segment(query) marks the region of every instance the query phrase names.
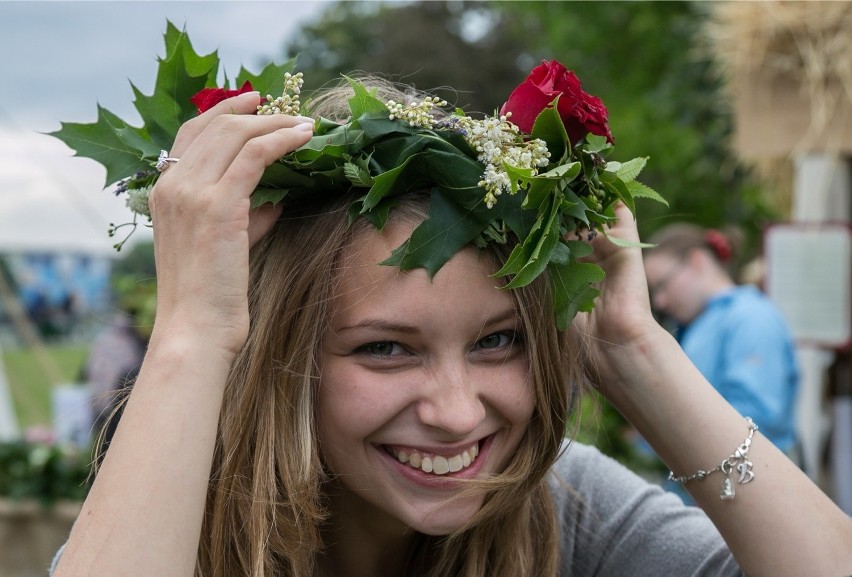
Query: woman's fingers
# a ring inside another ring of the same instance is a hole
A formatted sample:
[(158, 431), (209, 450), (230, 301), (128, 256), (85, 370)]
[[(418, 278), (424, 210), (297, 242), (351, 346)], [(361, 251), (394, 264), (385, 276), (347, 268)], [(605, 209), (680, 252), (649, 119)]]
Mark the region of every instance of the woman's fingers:
[[(291, 144), (289, 148), (285, 144), (276, 150), (279, 157), (306, 143), (314, 126), (303, 118), (284, 115), (257, 116), (251, 115), (222, 115), (211, 119), (200, 134), (195, 138), (180, 158), (177, 171), (170, 170), (164, 177), (177, 178), (177, 172), (183, 175), (191, 173), (197, 175), (196, 181), (200, 184), (211, 184), (219, 181), (234, 160), (244, 149), (263, 151), (263, 147), (253, 140), (283, 129), (299, 128), (296, 135), (288, 140)], [(265, 167), (274, 161), (275, 157), (264, 155)], [(308, 138), (301, 138), (306, 132)]]
[(258, 91), (244, 93), (225, 100), (208, 110), (183, 124), (178, 133), (170, 151), (171, 156), (180, 158), (191, 144), (213, 119), (224, 114), (239, 114), (243, 115), (254, 114), (260, 101), (260, 95)]
[(288, 126), (250, 139), (238, 150), (220, 178), (220, 185), (238, 194), (245, 191), (246, 183), (251, 183), (250, 193), (256, 185), (265, 168), (287, 153), (296, 149), (309, 141), (313, 132), (313, 123), (304, 122), (293, 126)]

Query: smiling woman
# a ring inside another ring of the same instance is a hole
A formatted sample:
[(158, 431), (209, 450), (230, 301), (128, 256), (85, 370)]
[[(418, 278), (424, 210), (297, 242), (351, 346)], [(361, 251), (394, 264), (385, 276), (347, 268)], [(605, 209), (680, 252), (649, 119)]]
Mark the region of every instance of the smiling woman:
[[(174, 59), (165, 61), (157, 102), (171, 103), (177, 93), (188, 93), (166, 119), (146, 108), (146, 130), (131, 130), (105, 112), (97, 126), (65, 124), (58, 135), (95, 155), (116, 138), (124, 150), (105, 159), (122, 192), (132, 192), (153, 222), (158, 286), (156, 321), (143, 365), (112, 442), (53, 575), (103, 574), (224, 577), (407, 576), (730, 575), (787, 576), (848, 573), (852, 523), (794, 465), (715, 392), (651, 315), (636, 226), (629, 209), (637, 196), (656, 196), (635, 180), (645, 161), (611, 162), (605, 110), (559, 62), (544, 63), (518, 88), (526, 95), (501, 117), (474, 118), (440, 111), (442, 102), (367, 79), (348, 81), (307, 108), (298, 103), (298, 75), (273, 67), (251, 78), (253, 85), (281, 75), (288, 91), (278, 99), (251, 91), (222, 100), (198, 115), (186, 102), (215, 78), (212, 61), (196, 56), (182, 33), (170, 26), (166, 39)], [(566, 441), (564, 427), (584, 383), (593, 382), (658, 451), (704, 509), (690, 508), (592, 449)], [(716, 480), (737, 488), (736, 501), (721, 500)], [(530, 134), (510, 122), (514, 112), (534, 120)], [(301, 114), (260, 114), (285, 104)], [(159, 154), (176, 160), (153, 168)], [(191, 61), (194, 76), (177, 65)], [(209, 78), (196, 74), (209, 64)]]

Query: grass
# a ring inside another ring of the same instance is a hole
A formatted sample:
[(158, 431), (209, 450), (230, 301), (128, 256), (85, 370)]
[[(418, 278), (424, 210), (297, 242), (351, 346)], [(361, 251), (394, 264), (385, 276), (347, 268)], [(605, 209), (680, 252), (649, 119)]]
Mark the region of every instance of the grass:
[(89, 348), (84, 345), (54, 345), (46, 347), (46, 353), (53, 359), (62, 382), (51, 382), (48, 371), (44, 370), (38, 356), (32, 349), (23, 349), (2, 350), (2, 361), (5, 368), (11, 395), (19, 425), (22, 430), (35, 425), (50, 425), (52, 421), (51, 412), (51, 392), (54, 385), (77, 382)]

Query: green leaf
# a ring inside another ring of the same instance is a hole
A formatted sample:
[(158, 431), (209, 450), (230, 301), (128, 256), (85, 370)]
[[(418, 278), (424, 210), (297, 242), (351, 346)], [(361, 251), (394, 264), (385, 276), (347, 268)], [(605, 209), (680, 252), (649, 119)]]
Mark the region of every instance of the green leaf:
[(215, 86), (219, 65), (219, 59), (216, 52), (203, 56), (196, 53), (185, 31), (179, 30), (169, 22), (165, 36), (166, 54), (164, 58), (160, 59), (153, 93), (149, 96), (144, 94), (131, 83), (135, 97), (134, 104), (143, 120), (146, 128), (153, 141), (166, 150), (170, 148), (178, 129), (183, 123), (196, 115), (196, 111), (189, 99), (198, 91), (209, 86)]
[(286, 197), (288, 193), (288, 189), (268, 188), (260, 186), (254, 190), (251, 196), (251, 208), (253, 209), (268, 203), (276, 205)]
[(529, 182), (533, 175), (533, 169), (529, 168), (522, 168), (516, 167), (505, 162), (503, 166), (510, 181), (510, 188), (511, 194), (517, 193), (520, 187), (522, 187)]
[(363, 197), (349, 207), (349, 221), (350, 225), (361, 215), (378, 230), (382, 230), (386, 224), (389, 217), (389, 213), (391, 209), (398, 205), (398, 201), (392, 197), (385, 197), (374, 207), (370, 210), (366, 211), (363, 210)]
[(144, 129), (130, 126), (123, 128), (117, 128), (116, 133), (121, 140), (128, 146), (139, 150), (143, 159), (150, 159), (151, 162), (155, 162), (161, 150), (161, 148), (151, 141)]
[(638, 157), (628, 161), (620, 164), (620, 165), (616, 172), (621, 179), (626, 183), (634, 181), (635, 179), (641, 172), (647, 163), (648, 157)]
[[(509, 289), (517, 288), (527, 285), (542, 273), (550, 262), (552, 254), (559, 242), (560, 236), (558, 201), (554, 201), (547, 221), (542, 228), (542, 234), (535, 241), (530, 248), (527, 261), (504, 288)], [(524, 243), (525, 245), (532, 239), (528, 238)], [(499, 271), (495, 276), (502, 276)]]
[(354, 79), (344, 75), (344, 78), (347, 80), (354, 91), (354, 95), (349, 101), (349, 107), (353, 119), (356, 119), (367, 113), (379, 113), (390, 114), (385, 103), (375, 97), (374, 92), (368, 91), (361, 83)]
[(590, 152), (595, 152), (604, 156), (614, 147), (607, 141), (606, 137), (595, 135), (590, 133), (586, 137), (587, 144), (583, 147)]
[(604, 233), (604, 236), (613, 244), (621, 248), (651, 248), (655, 246), (654, 244), (646, 243), (624, 239), (608, 234)]
[(344, 173), (347, 179), (356, 186), (369, 188), (373, 185), (374, 180), (367, 169), (352, 162), (346, 162), (344, 165)]
[(537, 210), (540, 206), (549, 196), (554, 194), (559, 186), (559, 182), (551, 179), (541, 179), (535, 178), (526, 193), (523, 204), (523, 209)]
[(567, 133), (563, 123), (556, 108), (558, 101), (558, 96), (549, 106), (540, 112), (535, 121), (530, 136), (533, 139), (538, 138), (545, 142), (550, 153), (550, 159), (551, 163), (559, 163), (566, 155), (570, 153), (570, 145)]
[[(141, 160), (142, 154), (138, 149), (125, 142), (121, 137), (130, 127), (115, 115), (102, 107), (98, 106), (98, 120), (94, 123), (62, 123), (60, 130), (50, 133), (64, 142), (75, 151), (76, 155), (93, 159), (102, 164), (107, 171), (105, 184), (111, 184), (135, 172), (150, 169), (150, 165)], [(134, 132), (134, 141), (142, 137), (140, 132)]]
[(603, 280), (605, 276), (603, 269), (593, 263), (582, 263), (571, 257), (568, 266), (553, 264), (550, 269), (550, 276), (556, 315), (557, 327), (561, 330), (566, 330), (578, 312), (587, 312), (593, 310), (594, 302), (600, 291), (591, 285)]
[(585, 225), (589, 225), (589, 221), (587, 213), (587, 207), (576, 194), (575, 192), (568, 187), (564, 187), (562, 191), (564, 197), (561, 203), (560, 209), (563, 215), (574, 218)]
[(577, 240), (566, 240), (565, 243), (570, 249), (573, 256), (577, 258), (583, 258), (592, 254), (593, 250), (592, 246), (588, 242)]
[(658, 202), (668, 206), (668, 201), (653, 189), (642, 183), (634, 180), (627, 183), (627, 187), (634, 198), (647, 198)]
[[(631, 212), (635, 215), (635, 202), (631, 193), (627, 185), (619, 178), (617, 174), (605, 171), (601, 171), (600, 175), (600, 179), (605, 189), (613, 195), (618, 200), (622, 200)], [(606, 208), (614, 203), (608, 202), (603, 205)]]
[(457, 252), (476, 238), (488, 226), (489, 221), (480, 220), (479, 215), (466, 209), (455, 202), (453, 195), (437, 187), (431, 190), (429, 217), (416, 227), (411, 236), (405, 243), (393, 251), (392, 255), (380, 264), (397, 266), (404, 270), (421, 267), (425, 268), (431, 277)]
[(292, 73), (294, 69), (296, 60), (295, 57), (281, 64), (269, 63), (257, 74), (253, 74), (242, 66), (236, 78), (235, 88), (239, 88), (248, 80), (254, 89), (259, 91), (262, 97), (264, 97), (269, 94), (276, 96), (280, 95), (283, 91), (284, 78), (286, 73)]
[(577, 177), (582, 169), (581, 163), (579, 161), (575, 161), (569, 163), (558, 165), (546, 172), (538, 174), (535, 178), (550, 179), (564, 179), (567, 181), (571, 181)]

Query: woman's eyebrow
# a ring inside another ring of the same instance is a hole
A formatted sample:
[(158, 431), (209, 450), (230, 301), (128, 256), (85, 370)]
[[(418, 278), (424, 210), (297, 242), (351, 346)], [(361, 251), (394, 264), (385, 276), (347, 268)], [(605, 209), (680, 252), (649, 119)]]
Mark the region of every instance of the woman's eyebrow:
[(412, 325), (402, 323), (379, 318), (367, 318), (351, 325), (340, 326), (333, 330), (338, 333), (355, 330), (370, 329), (409, 334), (415, 334), (419, 332), (418, 328)]
[(516, 308), (512, 306), (488, 318), (483, 324), (483, 329), (494, 325), (499, 324), (511, 319), (518, 319), (518, 314)]
[[(333, 328), (334, 332), (341, 333), (349, 331), (369, 329), (392, 332), (403, 334), (416, 334), (421, 332), (417, 326), (396, 321), (380, 318), (365, 318), (353, 324)], [(482, 324), (483, 329), (504, 322), (517, 316), (517, 313), (514, 307), (510, 307), (486, 319)]]

